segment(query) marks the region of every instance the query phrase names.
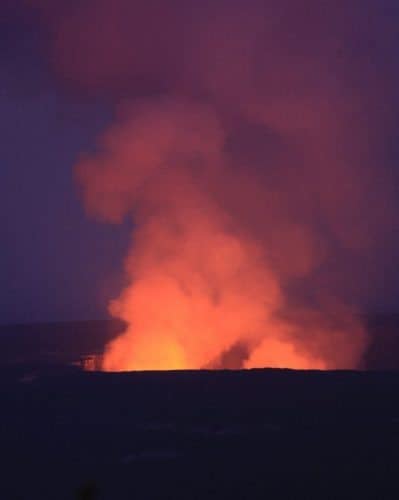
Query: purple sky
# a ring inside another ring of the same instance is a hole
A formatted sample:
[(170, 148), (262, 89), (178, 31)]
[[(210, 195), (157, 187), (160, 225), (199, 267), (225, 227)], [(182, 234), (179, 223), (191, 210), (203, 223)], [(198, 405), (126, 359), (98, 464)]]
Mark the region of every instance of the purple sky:
[(79, 319), (104, 317), (108, 295), (116, 292), (120, 279), (120, 260), (129, 237), (126, 228), (98, 224), (86, 218), (73, 180), (72, 166), (80, 152), (91, 148), (96, 135), (109, 120), (109, 110), (97, 103), (85, 103), (73, 101), (60, 93), (46, 68), (46, 63), (40, 49), (39, 29), (33, 17), (22, 16), (22, 12), (11, 8), (0, 17), (1, 62), (0, 127), (2, 140), (0, 150), (0, 209), (1, 245), (0, 274), (2, 284), (0, 290), (0, 319), (1, 323)]

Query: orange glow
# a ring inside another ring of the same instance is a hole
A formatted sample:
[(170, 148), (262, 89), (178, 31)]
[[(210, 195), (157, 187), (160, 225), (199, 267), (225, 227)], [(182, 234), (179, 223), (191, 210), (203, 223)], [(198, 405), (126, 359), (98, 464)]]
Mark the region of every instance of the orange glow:
[[(133, 281), (119, 299), (111, 303), (111, 313), (130, 324), (126, 332), (107, 346), (102, 367), (107, 371), (198, 369), (213, 366), (223, 368), (223, 354), (237, 344), (245, 344), (249, 353), (236, 361), (236, 368), (281, 367), (300, 369), (323, 369), (340, 366), (339, 360), (352, 351), (357, 352), (359, 345), (350, 347), (340, 340), (340, 333), (345, 333), (361, 340), (362, 334), (351, 324), (342, 326), (343, 332), (336, 332), (324, 325), (323, 315), (314, 317), (309, 313), (291, 320), (275, 320), (276, 311), (284, 308), (284, 300), (278, 281), (265, 262), (259, 248), (245, 238), (224, 233), (215, 212), (213, 219), (187, 212), (167, 221), (155, 219), (137, 234), (134, 250), (128, 260), (127, 266)], [(305, 323), (310, 333), (293, 334)], [(323, 346), (320, 339), (331, 339)]]
[[(162, 224), (154, 223), (137, 236), (132, 261), (134, 277), (133, 283), (111, 307), (112, 313), (124, 319), (131, 326), (126, 333), (108, 346), (105, 356), (104, 365), (105, 370), (202, 368), (209, 364), (233, 344), (242, 340), (256, 339), (281, 298), (279, 287), (273, 276), (261, 261), (256, 247), (223, 232), (216, 222), (186, 213), (187, 218), (180, 219), (181, 231), (170, 233)], [(191, 222), (187, 226), (185, 220)]]
[(79, 180), (85, 190), (87, 209), (112, 222), (119, 222), (127, 214), (134, 219), (134, 238), (125, 263), (128, 284), (119, 297), (110, 303), (110, 313), (128, 324), (125, 332), (106, 346), (101, 369), (109, 371), (220, 368), (282, 367), (304, 369), (343, 368), (357, 366), (365, 345), (364, 331), (351, 313), (337, 303), (333, 307), (319, 304), (313, 309), (291, 305), (285, 290), (287, 282), (310, 274), (323, 260), (326, 250), (312, 226), (297, 219), (296, 182), (286, 179), (283, 170), (281, 182), (292, 194), (288, 197), (285, 190), (270, 189), (256, 178), (243, 175), (229, 166), (224, 151), (225, 135), (214, 112), (205, 106), (183, 101), (168, 100), (151, 104), (141, 103), (104, 135), (101, 150), (95, 155), (82, 160), (77, 170)]

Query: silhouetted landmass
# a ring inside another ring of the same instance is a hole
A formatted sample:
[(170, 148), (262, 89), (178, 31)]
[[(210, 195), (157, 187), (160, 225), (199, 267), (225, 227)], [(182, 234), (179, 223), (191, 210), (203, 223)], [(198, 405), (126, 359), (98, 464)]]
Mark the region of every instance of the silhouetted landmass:
[(0, 415), (1, 469), (1, 498), (48, 499), (96, 498), (104, 500), (151, 499), (278, 499), (397, 498), (397, 473), (399, 461), (399, 373), (357, 372), (301, 372), (278, 370), (118, 373), (83, 372), (73, 367), (19, 366), (0, 369), (1, 410)]
[(381, 314), (368, 317), (365, 322), (370, 338), (370, 343), (365, 358), (364, 365), (366, 369), (383, 370), (395, 370), (399, 369), (399, 314)]
[[(298, 372), (287, 370), (213, 371), (118, 373), (84, 372), (71, 363), (89, 354), (101, 354), (104, 344), (124, 328), (121, 323), (102, 321), (2, 327), (0, 331), (0, 387), (1, 499), (57, 500), (82, 498), (103, 500), (154, 499), (276, 499), (399, 498), (397, 472), (399, 464), (399, 372), (348, 371), (334, 372)], [(398, 368), (398, 315), (369, 318), (371, 341), (364, 366), (368, 368)]]
[(0, 363), (13, 364), (23, 362), (47, 361), (53, 363), (59, 363), (68, 364), (92, 354), (101, 354), (107, 342), (123, 331), (124, 325), (121, 321), (113, 320), (92, 320), (90, 321), (83, 321), (23, 324), (17, 325), (0, 325)]

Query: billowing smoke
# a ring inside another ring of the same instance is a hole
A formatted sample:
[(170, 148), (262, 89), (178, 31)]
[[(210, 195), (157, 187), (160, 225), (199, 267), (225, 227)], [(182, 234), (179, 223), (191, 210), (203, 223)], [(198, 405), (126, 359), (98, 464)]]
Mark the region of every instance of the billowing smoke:
[(127, 321), (127, 330), (105, 348), (104, 370), (246, 367), (338, 368), (359, 366), (367, 341), (353, 298), (367, 292), (367, 276), (361, 264), (383, 237), (392, 214), (389, 177), (376, 160), (383, 145), (377, 124), (392, 119), (385, 103), (392, 90), (390, 80), (373, 67), (380, 51), (386, 51), (395, 30), (386, 19), (355, 1), (332, 3), (285, 1), (171, 1), (89, 0), (67, 4), (61, 14), (42, 1), (54, 38), (55, 67), (60, 77), (73, 88), (115, 103), (115, 121), (99, 140), (96, 153), (82, 157), (75, 170), (89, 213), (115, 224), (130, 216), (135, 225), (125, 267), (129, 285), (110, 304), (110, 314)]

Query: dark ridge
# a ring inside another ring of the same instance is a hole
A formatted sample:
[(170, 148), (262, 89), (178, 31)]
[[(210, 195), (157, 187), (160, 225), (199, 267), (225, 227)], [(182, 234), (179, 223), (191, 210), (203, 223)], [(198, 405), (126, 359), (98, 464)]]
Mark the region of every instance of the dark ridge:
[(364, 358), (364, 368), (370, 370), (399, 370), (399, 314), (379, 314), (377, 315), (370, 315), (365, 318), (365, 324), (370, 336), (370, 342)]
[(83, 321), (24, 324), (16, 325), (0, 325), (0, 363), (8, 363), (43, 361), (66, 364), (71, 363), (90, 355), (100, 355), (103, 351), (104, 345), (124, 330), (123, 322), (116, 320), (89, 320)]

